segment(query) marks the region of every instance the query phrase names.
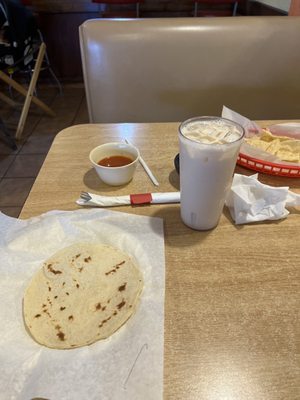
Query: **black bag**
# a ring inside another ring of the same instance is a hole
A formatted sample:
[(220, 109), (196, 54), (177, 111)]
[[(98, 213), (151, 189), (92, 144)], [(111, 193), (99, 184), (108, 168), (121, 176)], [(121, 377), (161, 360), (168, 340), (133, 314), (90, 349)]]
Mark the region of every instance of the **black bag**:
[(33, 59), (33, 46), (34, 42), (38, 36), (36, 23), (33, 15), (27, 8), (17, 1), (9, 0), (0, 0), (0, 68), (3, 69), (9, 67), (13, 67), (17, 65), (21, 69), (30, 64)]

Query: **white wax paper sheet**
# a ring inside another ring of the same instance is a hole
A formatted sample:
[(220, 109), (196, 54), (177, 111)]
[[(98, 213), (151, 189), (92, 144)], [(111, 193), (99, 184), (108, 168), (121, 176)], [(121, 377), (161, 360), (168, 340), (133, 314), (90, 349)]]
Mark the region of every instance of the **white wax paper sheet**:
[[(0, 347), (0, 400), (30, 400), (36, 398), (55, 400), (128, 400), (162, 400), (163, 386), (163, 345), (164, 323), (164, 282), (165, 270), (163, 224), (162, 219), (138, 216), (107, 210), (54, 211), (26, 220), (19, 220), (0, 214), (0, 316), (1, 324)], [(59, 250), (77, 242), (102, 243), (114, 246), (134, 257), (144, 276), (144, 287), (136, 313), (115, 333), (109, 338), (81, 348), (69, 350), (61, 350), (49, 349), (36, 343), (25, 330), (22, 314), (22, 300), (24, 291), (33, 275), (41, 266), (44, 260)]]

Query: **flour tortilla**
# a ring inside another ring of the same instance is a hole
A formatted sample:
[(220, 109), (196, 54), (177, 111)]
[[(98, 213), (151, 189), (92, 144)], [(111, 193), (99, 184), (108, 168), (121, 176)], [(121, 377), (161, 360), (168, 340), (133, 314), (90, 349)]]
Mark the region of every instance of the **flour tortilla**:
[(98, 340), (107, 338), (122, 326), (135, 311), (143, 286), (142, 274), (129, 256), (117, 249), (106, 245), (98, 244), (78, 243), (61, 250), (46, 261), (34, 276), (25, 292), (23, 302), (23, 312), (25, 324), (32, 337), (39, 343), (51, 348), (62, 349), (74, 348), (91, 344)]

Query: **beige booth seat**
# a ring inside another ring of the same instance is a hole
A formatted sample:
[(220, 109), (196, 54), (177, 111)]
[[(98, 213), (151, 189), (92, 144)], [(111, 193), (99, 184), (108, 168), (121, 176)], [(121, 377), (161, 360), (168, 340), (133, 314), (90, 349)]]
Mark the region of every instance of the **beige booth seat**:
[(80, 26), (80, 38), (83, 69), (90, 122), (128, 122), (179, 121), (195, 115), (220, 115), (223, 104), (253, 119), (273, 119), (300, 118), (300, 17), (236, 17), (234, 18), (189, 18), (122, 20), (89, 20)]

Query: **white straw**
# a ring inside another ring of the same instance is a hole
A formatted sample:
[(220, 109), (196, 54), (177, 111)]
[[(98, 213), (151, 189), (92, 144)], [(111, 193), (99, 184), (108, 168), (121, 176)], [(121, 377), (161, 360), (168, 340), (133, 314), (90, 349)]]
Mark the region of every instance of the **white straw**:
[[(154, 185), (159, 186), (159, 184), (157, 180), (146, 163), (140, 155), (139, 157), (139, 161), (140, 163), (143, 167), (145, 171), (153, 183)], [(125, 138), (125, 142), (130, 145), (133, 145), (126, 139)]]

